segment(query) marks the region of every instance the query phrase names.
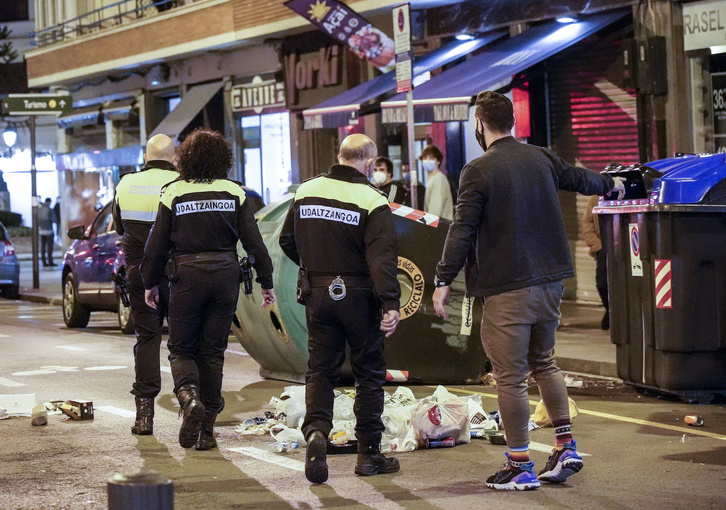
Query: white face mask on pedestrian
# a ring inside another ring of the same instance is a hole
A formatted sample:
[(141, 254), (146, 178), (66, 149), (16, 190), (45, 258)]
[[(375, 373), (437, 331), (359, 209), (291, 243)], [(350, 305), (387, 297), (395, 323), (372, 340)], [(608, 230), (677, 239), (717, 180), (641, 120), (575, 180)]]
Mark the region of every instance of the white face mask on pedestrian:
[(373, 185), (378, 186), (382, 185), (386, 180), (387, 176), (386, 172), (382, 171), (374, 171), (370, 181)]
[(423, 169), (427, 172), (431, 172), (437, 169), (437, 164), (436, 160), (430, 160), (426, 159), (428, 160), (422, 160), (422, 165)]

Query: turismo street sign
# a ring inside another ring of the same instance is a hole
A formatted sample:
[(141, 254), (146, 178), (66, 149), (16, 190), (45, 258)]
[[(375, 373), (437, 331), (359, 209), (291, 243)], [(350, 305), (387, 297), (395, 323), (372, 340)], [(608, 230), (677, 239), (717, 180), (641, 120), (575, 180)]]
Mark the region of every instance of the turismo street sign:
[(2, 113), (8, 115), (18, 115), (22, 116), (35, 115), (60, 115), (66, 113), (70, 113), (73, 109), (72, 97), (68, 94), (37, 93), (39, 94), (11, 94), (2, 98)]

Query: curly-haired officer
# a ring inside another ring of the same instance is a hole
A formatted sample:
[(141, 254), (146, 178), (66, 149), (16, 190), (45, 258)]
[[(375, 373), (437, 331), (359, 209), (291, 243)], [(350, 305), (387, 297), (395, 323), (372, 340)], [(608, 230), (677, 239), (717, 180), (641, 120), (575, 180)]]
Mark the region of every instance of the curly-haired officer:
[(158, 284), (162, 276), (168, 253), (172, 254), (175, 270), (170, 276), (169, 329), (168, 349), (176, 395), (182, 408), (183, 419), (179, 434), (181, 447), (208, 450), (216, 446), (213, 431), (216, 416), (223, 410), (222, 384), (224, 355), (240, 289), (240, 269), (236, 250), (237, 242), (241, 241), (246, 252), (254, 258), (253, 265), (262, 288), (263, 307), (269, 307), (275, 300), (272, 276), (272, 263), (255, 221), (252, 209), (240, 184), (226, 178), (232, 163), (232, 151), (223, 137), (217, 132), (197, 130), (189, 135), (179, 148), (179, 178), (163, 189), (156, 219), (147, 242), (141, 267), (147, 303), (154, 307), (158, 301)]

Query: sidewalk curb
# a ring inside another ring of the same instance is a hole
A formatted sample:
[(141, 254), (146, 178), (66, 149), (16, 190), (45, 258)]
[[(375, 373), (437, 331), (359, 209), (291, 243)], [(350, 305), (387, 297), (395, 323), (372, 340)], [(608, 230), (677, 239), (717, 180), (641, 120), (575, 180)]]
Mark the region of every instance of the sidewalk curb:
[(19, 295), (18, 300), (40, 303), (53, 305), (54, 306), (62, 306), (62, 298), (55, 298), (44, 296), (39, 295), (23, 294), (22, 291)]
[(618, 378), (616, 363), (600, 361), (559, 357), (555, 356), (555, 358), (557, 365), (562, 371), (575, 372)]

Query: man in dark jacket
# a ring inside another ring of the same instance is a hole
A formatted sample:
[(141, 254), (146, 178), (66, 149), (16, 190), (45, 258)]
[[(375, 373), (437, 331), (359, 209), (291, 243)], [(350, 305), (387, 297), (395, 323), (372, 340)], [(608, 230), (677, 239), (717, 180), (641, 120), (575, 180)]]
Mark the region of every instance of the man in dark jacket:
[[(449, 301), (450, 284), (465, 264), (467, 295), (485, 298), (480, 336), (496, 377), (499, 407), (509, 445), (505, 467), (485, 481), (488, 488), (514, 490), (537, 489), (539, 480), (556, 483), (562, 482), (584, 467), (572, 436), (567, 391), (562, 375), (554, 360), (555, 332), (559, 324), (563, 279), (574, 275), (566, 234), (558, 199), (558, 190), (602, 195), (612, 191), (623, 192), (622, 180), (570, 165), (547, 149), (520, 143), (510, 136), (514, 121), (512, 101), (497, 92), (481, 92), (476, 101), (476, 138), (486, 153), (466, 165), (462, 171), (455, 219), (448, 233), (441, 261), (437, 264), (433, 301), (437, 316), (448, 317), (444, 307)], [(527, 375), (531, 370), (555, 429), (556, 445), (545, 468), (535, 477), (528, 449), (528, 426), (530, 411), (527, 390)]]
[(332, 166), (327, 173), (307, 181), (298, 188), (280, 235), (280, 246), (288, 257), (307, 271), (305, 282), (311, 287), (305, 302), (309, 337), (308, 342), (309, 360), (306, 375), (306, 414), (302, 427), (308, 445), (305, 470), (306, 478), (313, 483), (323, 483), (329, 478), (326, 460), (327, 438), (332, 428), (334, 389), (338, 382), (340, 369), (345, 359), (346, 345), (350, 346), (350, 362), (356, 382), (355, 412), (358, 453), (355, 474), (366, 476), (398, 472), (399, 460), (385, 457), (379, 451), (384, 426), (381, 419), (384, 403), (383, 385), (386, 373), (383, 351), (383, 335), (390, 336), (395, 330), (399, 320), (400, 288), (397, 278), (396, 238), (391, 210), (385, 197), (367, 182), (378, 150), (372, 140), (363, 134), (354, 134), (343, 140), (338, 157), (340, 164)]

